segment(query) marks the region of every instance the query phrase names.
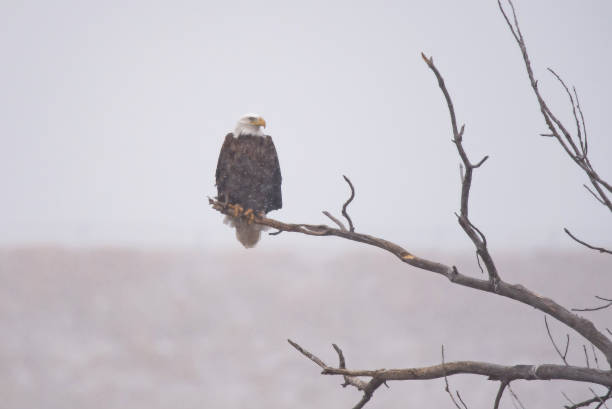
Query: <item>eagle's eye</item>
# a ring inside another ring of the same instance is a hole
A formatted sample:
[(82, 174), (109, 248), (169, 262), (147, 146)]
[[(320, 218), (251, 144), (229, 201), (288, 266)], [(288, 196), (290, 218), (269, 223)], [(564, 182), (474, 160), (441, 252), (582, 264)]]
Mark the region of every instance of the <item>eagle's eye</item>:
[(250, 116), (249, 115), (248, 120), (252, 122), (256, 120), (256, 118), (252, 116)]

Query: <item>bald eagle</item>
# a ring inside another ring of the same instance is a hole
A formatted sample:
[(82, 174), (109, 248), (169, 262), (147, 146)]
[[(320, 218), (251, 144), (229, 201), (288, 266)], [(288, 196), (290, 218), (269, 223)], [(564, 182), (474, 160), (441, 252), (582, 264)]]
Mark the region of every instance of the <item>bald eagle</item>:
[(257, 114), (246, 114), (237, 122), (234, 132), (226, 135), (218, 160), (216, 172), (217, 199), (227, 203), (233, 211), (233, 216), (226, 216), (225, 222), (236, 229), (236, 238), (247, 248), (254, 247), (259, 240), (261, 231), (266, 227), (253, 223), (254, 212), (263, 215), (271, 211), (282, 208), (281, 175), (279, 163), (275, 147), (271, 137), (264, 134), (262, 128), (266, 126), (265, 120)]

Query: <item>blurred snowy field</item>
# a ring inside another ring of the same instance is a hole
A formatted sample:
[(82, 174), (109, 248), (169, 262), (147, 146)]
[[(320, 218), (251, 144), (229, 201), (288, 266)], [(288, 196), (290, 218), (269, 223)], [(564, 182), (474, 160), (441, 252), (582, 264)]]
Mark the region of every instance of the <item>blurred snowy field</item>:
[[(440, 346), (445, 344), (446, 360), (480, 360), (505, 364), (560, 363), (546, 335), (542, 313), (506, 299), (453, 285), (442, 277), (406, 266), (382, 251), (361, 246), (344, 253), (291, 251), (274, 254), (263, 247), (256, 250), (217, 253), (201, 250), (70, 249), (51, 247), (8, 248), (0, 251), (0, 408), (147, 408), (350, 408), (360, 399), (360, 392), (341, 388), (342, 379), (321, 376), (318, 368), (291, 348), (285, 340), (290, 337), (328, 363), (338, 363), (330, 343), (337, 343), (345, 352), (349, 368), (362, 369), (421, 366), (440, 364)], [(569, 307), (596, 306), (594, 295), (612, 297), (612, 258), (579, 249), (572, 252), (541, 251), (496, 254), (499, 270), (506, 282), (520, 283)], [(393, 382), (377, 391), (368, 408), (453, 408), (440, 379), (426, 382)], [(564, 391), (575, 401), (592, 396), (585, 385), (544, 382), (515, 382), (513, 386), (526, 408), (557, 408), (566, 402), (560, 392)], [(451, 388), (458, 389), (470, 408), (491, 408), (498, 385), (480, 376), (450, 376)], [(472, 253), (458, 254), (430, 253), (420, 255), (458, 266), (462, 272), (480, 275)], [(571, 332), (570, 363), (584, 365), (583, 339)], [(612, 327), (612, 310), (587, 313), (600, 328)], [(552, 332), (562, 344), (567, 330), (559, 322), (550, 319)], [(506, 392), (502, 407), (514, 407)]]

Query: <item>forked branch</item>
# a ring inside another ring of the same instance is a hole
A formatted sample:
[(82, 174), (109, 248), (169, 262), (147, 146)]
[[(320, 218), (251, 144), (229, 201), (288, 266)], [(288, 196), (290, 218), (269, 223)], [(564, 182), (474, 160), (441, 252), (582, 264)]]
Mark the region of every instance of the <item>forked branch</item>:
[(433, 61), (433, 57), (427, 57), (424, 53), (420, 53), (423, 59), (436, 77), (439, 87), (443, 94), (447, 104), (449, 112), (453, 137), (452, 141), (456, 147), (462, 163), (462, 184), (460, 204), (460, 212), (457, 216), (460, 225), (471, 240), (476, 248), (477, 255), (482, 259), (489, 276), (490, 281), (496, 286), (500, 279), (496, 266), (488, 249), (486, 239), (484, 235), (471, 221), (469, 217), (469, 197), (472, 181), (474, 169), (479, 167), (488, 159), (488, 155), (481, 159), (478, 163), (474, 164), (470, 161), (462, 143), (465, 130), (465, 124), (458, 130), (456, 116), (453, 103), (443, 78)]
[[(505, 0), (510, 7), (512, 19), (508, 14), (502, 4), (502, 0), (497, 0), (499, 8), (515, 40), (520, 48), (530, 83), (540, 108), (541, 113), (550, 132), (543, 135), (555, 138), (569, 157), (581, 168), (588, 178), (593, 189), (585, 186), (599, 202), (612, 212), (612, 185), (600, 176), (592, 164), (588, 156), (589, 150), (588, 137), (583, 113), (575, 87), (569, 88), (562, 78), (553, 70), (549, 68), (548, 71), (555, 77), (566, 92), (571, 107), (576, 129), (575, 134), (571, 133), (568, 128), (557, 117), (551, 110), (539, 90), (537, 81), (534, 74), (524, 38), (520, 28), (512, 0)], [(565, 229), (566, 233), (577, 242), (589, 248), (605, 253), (612, 253), (604, 248), (592, 246), (583, 241), (577, 239)]]
[[(323, 224), (298, 224), (286, 223), (273, 219), (257, 215), (254, 219), (254, 223), (270, 227), (279, 231), (300, 233), (312, 236), (334, 236), (380, 248), (394, 255), (402, 262), (414, 267), (442, 275), (455, 284), (495, 294), (512, 299), (531, 306), (554, 317), (572, 328), (599, 349), (609, 362), (612, 362), (612, 341), (597, 329), (592, 322), (573, 313), (551, 299), (536, 294), (519, 284), (510, 284), (500, 280), (496, 285), (490, 280), (483, 280), (460, 273), (456, 267), (417, 256), (399, 245), (390, 241), (370, 235), (331, 227)], [(209, 202), (215, 210), (227, 215), (232, 215), (232, 210), (225, 203), (209, 198)]]
[(584, 241), (579, 239), (574, 235), (566, 228), (564, 228), (565, 233), (572, 238), (572, 239), (586, 247), (598, 251), (602, 253), (612, 254), (612, 251), (607, 249), (603, 247), (600, 247), (594, 246), (585, 242)]
[(489, 380), (499, 381), (530, 380), (547, 380), (560, 379), (594, 383), (612, 387), (612, 372), (589, 368), (561, 365), (548, 364), (538, 365), (521, 365), (507, 366), (484, 362), (468, 361), (460, 361), (448, 362), (426, 367), (397, 369), (353, 370), (332, 367), (327, 365), (314, 355), (293, 341), (289, 341), (294, 348), (321, 367), (323, 375), (337, 375), (353, 377), (370, 377), (380, 381), (421, 380), (438, 379), (458, 374), (470, 374), (487, 376)]

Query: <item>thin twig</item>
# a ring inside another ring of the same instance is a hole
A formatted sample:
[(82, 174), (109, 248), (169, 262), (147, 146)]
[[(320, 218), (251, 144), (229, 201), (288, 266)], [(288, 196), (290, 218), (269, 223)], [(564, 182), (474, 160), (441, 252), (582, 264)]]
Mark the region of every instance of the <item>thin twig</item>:
[(606, 248), (593, 246), (577, 238), (566, 228), (564, 228), (565, 233), (569, 235), (572, 239), (581, 244), (591, 249), (599, 251), (601, 253), (605, 253), (612, 254), (612, 251), (611, 251), (607, 249)]
[(448, 380), (445, 369), (445, 360), (444, 349), (444, 345), (442, 345), (441, 348), (442, 363), (442, 367), (444, 372), (445, 390), (447, 392), (455, 406), (459, 409), (461, 409), (461, 407), (459, 406), (450, 390)]
[[(513, 22), (511, 22), (503, 6), (501, 0), (498, 0), (498, 6), (513, 36), (521, 51), (531, 86), (536, 97), (543, 117), (552, 135), (554, 136), (567, 154), (585, 173), (588, 177), (593, 187), (598, 194), (594, 196), (612, 212), (612, 200), (607, 196), (606, 191), (612, 194), (612, 185), (599, 176), (595, 170), (591, 165), (587, 156), (588, 150), (588, 145), (586, 139), (586, 129), (584, 125), (584, 116), (578, 104), (577, 92), (573, 92), (576, 99), (576, 103), (564, 81), (554, 71), (550, 70), (563, 86), (569, 96), (572, 106), (573, 112), (577, 125), (578, 138), (581, 144), (582, 152), (576, 147), (571, 134), (559, 119), (554, 115), (541, 95), (538, 87), (538, 83), (534, 76), (524, 38), (521, 32), (515, 10), (512, 0), (506, 0), (510, 6), (513, 18)], [(584, 139), (584, 144), (580, 130), (581, 128), (585, 132)], [(580, 116), (580, 122), (576, 112), (577, 109)]]
[(330, 212), (326, 211), (322, 211), (322, 213), (333, 221), (341, 230), (346, 231), (347, 231), (346, 227), (344, 225), (340, 220), (333, 216)]
[(598, 195), (585, 184), (583, 184), (583, 187), (600, 203), (604, 205), (606, 204)]
[(570, 406), (564, 406), (565, 409), (577, 409), (583, 407), (587, 407), (594, 403), (599, 402), (598, 408), (600, 408), (602, 404), (601, 405), (602, 400), (604, 402), (612, 398), (612, 388), (609, 388), (607, 394), (600, 396), (596, 395), (592, 398), (578, 403), (575, 403), (571, 400), (563, 393), (566, 398), (572, 405)]
[(592, 353), (594, 357), (595, 364), (598, 369), (600, 369), (600, 366), (599, 366), (597, 354), (594, 346), (591, 343)]
[(468, 407), (463, 400), (461, 396), (459, 391), (457, 389), (456, 392), (458, 398), (460, 402), (463, 406), (464, 409), (468, 409)]
[(594, 297), (603, 301), (605, 301), (612, 302), (612, 299), (607, 298), (599, 296), (596, 296)]
[(547, 332), (550, 340), (556, 351), (561, 358), (567, 367), (569, 364), (566, 359), (567, 354), (570, 340), (569, 338), (569, 334), (566, 334), (567, 337), (565, 351), (566, 352), (562, 353), (556, 344), (553, 338), (547, 321), (547, 317), (545, 316), (544, 315), (544, 319)]
[(572, 311), (582, 312), (589, 311), (595, 311), (602, 310), (608, 308), (612, 305), (612, 300), (603, 297), (597, 296), (594, 297), (600, 300), (608, 302), (607, 303), (603, 305), (598, 307), (586, 308), (579, 309), (577, 308), (573, 308)]
[(501, 398), (505, 389), (508, 384), (509, 383), (505, 380), (502, 380), (495, 399), (493, 409), (498, 409), (500, 404)]
[(605, 396), (605, 398), (603, 397), (599, 397), (600, 399), (600, 404), (594, 409), (598, 409), (601, 408), (602, 404), (605, 408), (609, 409), (606, 403), (606, 401), (612, 397), (612, 388), (610, 388)]
[(474, 165), (473, 164), (473, 168), (479, 168), (489, 157), (489, 155), (484, 156), (479, 162)]
[(573, 87), (576, 102), (576, 106), (578, 110), (581, 119), (581, 123), (584, 135), (584, 139), (583, 154), (585, 158), (587, 157), (588, 153), (588, 137), (585, 122), (583, 113), (580, 104), (578, 95), (575, 87)]
[(518, 403), (522, 409), (525, 409), (524, 405), (522, 403), (515, 392), (513, 390), (510, 385), (509, 383), (508, 385), (508, 389), (510, 392), (512, 396)]
[(375, 390), (384, 383), (384, 381), (376, 379), (377, 378), (372, 378), (370, 382), (368, 384), (364, 392), (364, 394), (362, 398), (353, 408), (354, 409), (361, 409), (371, 398)]
[(323, 369), (329, 368), (328, 367), (323, 361), (313, 354), (301, 347), (301, 346), (290, 339), (287, 339), (288, 343), (309, 359), (314, 362), (320, 367)]
[(347, 220), (349, 224), (349, 228), (350, 232), (354, 232), (354, 227), (353, 223), (346, 210), (348, 205), (351, 203), (355, 196), (355, 190), (353, 185), (350, 180), (347, 176), (343, 175), (344, 180), (347, 182), (351, 190), (351, 194), (349, 198), (344, 204), (342, 208), (342, 213), (343, 215)]
[(474, 169), (479, 167), (489, 158), (486, 156), (475, 165), (471, 163), (463, 146), (462, 142), (465, 129), (465, 124), (458, 129), (456, 117), (453, 103), (443, 77), (435, 65), (432, 57), (428, 57), (423, 53), (421, 53), (422, 58), (433, 73), (438, 81), (438, 85), (444, 96), (448, 109), (451, 121), (451, 125), (453, 136), (453, 141), (457, 149), (458, 153), (465, 168), (465, 172), (462, 179), (462, 183), (460, 203), (460, 210), (458, 218), (459, 224), (471, 240), (478, 251), (480, 251), (480, 255), (485, 266), (493, 289), (495, 290), (500, 279), (496, 266), (489, 252), (484, 234), (476, 228), (469, 218), (469, 198)]
[(484, 274), (484, 271), (481, 265), (480, 261), (480, 257), (479, 250), (476, 250), (476, 256), (477, 264), (481, 272), (481, 274)]
[[(566, 392), (561, 391), (561, 393), (565, 398), (565, 399), (573, 405), (572, 408), (576, 409), (574, 408), (576, 408), (575, 404), (576, 405), (565, 393)], [(567, 409), (571, 407), (568, 406), (563, 406)]]
[(587, 368), (590, 368), (590, 364), (588, 355), (586, 347), (587, 346), (583, 344), (583, 350), (585, 355), (585, 359)]
[[(602, 405), (606, 408), (608, 408), (603, 397), (599, 396), (590, 386), (589, 389), (594, 396), (594, 399), (600, 403), (596, 408), (596, 409), (601, 407)], [(608, 394), (610, 393), (609, 391)]]
[[(568, 87), (565, 83), (563, 79), (552, 69), (548, 67), (548, 71), (552, 73), (560, 83), (566, 92), (570, 101), (572, 108), (573, 115), (576, 123), (577, 133), (578, 138), (582, 146), (582, 136), (580, 124), (576, 109), (575, 103), (572, 95)], [(570, 133), (565, 134), (566, 139), (574, 151), (573, 159), (582, 158), (584, 161), (583, 153), (578, 148), (575, 144)]]
[[(362, 391), (367, 388), (368, 383), (356, 377), (343, 376), (345, 382), (341, 385), (344, 387), (351, 385), (355, 387), (359, 390)], [(342, 350), (335, 344), (331, 344), (338, 355), (339, 359), (339, 368), (344, 369), (346, 368), (346, 362)]]

